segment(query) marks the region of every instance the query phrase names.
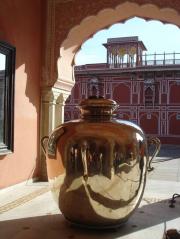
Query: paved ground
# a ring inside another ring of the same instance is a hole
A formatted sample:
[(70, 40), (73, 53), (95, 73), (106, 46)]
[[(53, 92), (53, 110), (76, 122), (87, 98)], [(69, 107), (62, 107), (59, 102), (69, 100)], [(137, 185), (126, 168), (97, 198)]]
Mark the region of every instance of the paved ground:
[(161, 150), (157, 158), (153, 164), (155, 170), (149, 173), (146, 188), (142, 202), (138, 209), (126, 224), (120, 228), (108, 230), (98, 231), (81, 229), (74, 227), (66, 222), (57, 207), (51, 196), (47, 183), (32, 183), (28, 182), (24, 185), (20, 185), (0, 191), (0, 239), (39, 239), (43, 238), (52, 239), (85, 239), (83, 238), (92, 239), (113, 239), (117, 238), (128, 239), (162, 239), (165, 229), (174, 228), (180, 230), (180, 199), (177, 200), (175, 208), (169, 208), (169, 199), (174, 192), (180, 192), (180, 146), (170, 146), (166, 145)]
[(149, 179), (158, 180), (172, 181), (179, 182), (180, 180), (180, 146), (176, 146), (166, 145), (161, 147), (160, 153), (159, 153), (154, 161), (153, 165), (154, 169), (150, 174), (149, 172)]

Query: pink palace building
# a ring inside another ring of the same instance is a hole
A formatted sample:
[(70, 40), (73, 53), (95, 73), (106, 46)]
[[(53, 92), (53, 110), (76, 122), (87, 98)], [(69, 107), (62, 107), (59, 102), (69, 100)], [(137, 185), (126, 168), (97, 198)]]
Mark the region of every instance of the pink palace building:
[(93, 91), (104, 96), (106, 98), (110, 98), (116, 101), (119, 105), (117, 112), (117, 118), (129, 120), (141, 126), (144, 131), (147, 135), (160, 137), (162, 143), (175, 144), (180, 144), (180, 53), (146, 54), (146, 47), (142, 41), (135, 35), (130, 37), (111, 38), (107, 39), (107, 43), (103, 44), (107, 51), (107, 59), (106, 63), (80, 65), (75, 67), (75, 85), (71, 92), (71, 96), (67, 99), (65, 107), (65, 121), (80, 118), (80, 113), (77, 106), (81, 100), (88, 97)]

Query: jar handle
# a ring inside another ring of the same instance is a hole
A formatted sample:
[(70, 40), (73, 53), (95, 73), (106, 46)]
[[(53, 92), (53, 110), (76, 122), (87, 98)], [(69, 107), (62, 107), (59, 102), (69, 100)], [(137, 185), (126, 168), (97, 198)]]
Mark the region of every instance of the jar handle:
[(156, 137), (149, 137), (147, 140), (148, 146), (153, 145), (155, 145), (156, 148), (155, 148), (154, 152), (149, 161), (148, 165), (148, 169), (146, 170), (151, 171), (154, 169), (151, 165), (152, 161), (156, 156), (159, 152), (161, 147), (161, 141)]
[(44, 136), (41, 140), (41, 144), (42, 150), (44, 154), (45, 156), (46, 154), (46, 150), (47, 142), (49, 139), (49, 137), (48, 136)]
[(64, 128), (65, 127), (61, 126), (57, 128), (56, 128), (50, 136), (48, 141), (47, 148), (47, 153), (49, 158), (54, 159), (56, 158), (56, 155), (57, 143), (60, 138), (65, 132)]
[(83, 177), (85, 181), (86, 183), (88, 179), (88, 172), (87, 157), (87, 145), (83, 145), (81, 148), (81, 155), (83, 166), (83, 171), (84, 169), (83, 175)]

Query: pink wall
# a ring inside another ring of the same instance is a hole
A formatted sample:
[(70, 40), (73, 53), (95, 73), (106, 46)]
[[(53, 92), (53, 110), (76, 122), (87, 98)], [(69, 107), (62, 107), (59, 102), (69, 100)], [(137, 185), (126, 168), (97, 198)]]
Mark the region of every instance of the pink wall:
[(158, 135), (158, 120), (159, 116), (158, 113), (152, 114), (151, 113), (151, 117), (149, 120), (147, 117), (147, 113), (142, 113), (140, 116), (140, 124), (145, 133)]
[(114, 88), (113, 93), (113, 99), (119, 103), (130, 103), (130, 88), (126, 85), (122, 83), (120, 84)]
[(170, 84), (170, 103), (174, 103), (179, 104), (180, 102), (180, 93), (179, 95), (180, 90), (180, 86), (176, 84), (172, 84), (171, 86)]
[(42, 25), (41, 0), (34, 0), (28, 1), (20, 0), (16, 1), (10, 0), (1, 1), (0, 12), (0, 40), (6, 41), (15, 46), (16, 48), (16, 61), (15, 84), (15, 114), (14, 121), (15, 119), (14, 128), (14, 153), (4, 156), (0, 156), (0, 188), (6, 187), (26, 180), (33, 177), (37, 176), (38, 157), (39, 145), (39, 124), (40, 102), (40, 90), (41, 68), (42, 35)]
[(169, 123), (168, 121), (169, 125), (169, 134), (178, 135), (180, 134), (180, 120), (176, 118), (176, 113), (172, 112), (171, 114), (170, 112), (168, 119), (169, 117)]

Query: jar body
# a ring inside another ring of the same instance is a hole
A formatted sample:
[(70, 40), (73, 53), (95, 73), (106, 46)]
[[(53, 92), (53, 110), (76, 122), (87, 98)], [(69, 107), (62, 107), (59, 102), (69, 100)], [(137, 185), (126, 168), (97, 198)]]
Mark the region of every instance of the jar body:
[(89, 120), (83, 120), (71, 121), (62, 125), (53, 132), (49, 139), (48, 144), (49, 152), (47, 149), (47, 164), (48, 176), (53, 195), (58, 204), (61, 211), (66, 218), (74, 223), (91, 227), (113, 227), (125, 222), (138, 206), (142, 197), (145, 185), (148, 159), (146, 139), (142, 130), (135, 124), (125, 121), (112, 119), (108, 120), (101, 120), (97, 121)]

